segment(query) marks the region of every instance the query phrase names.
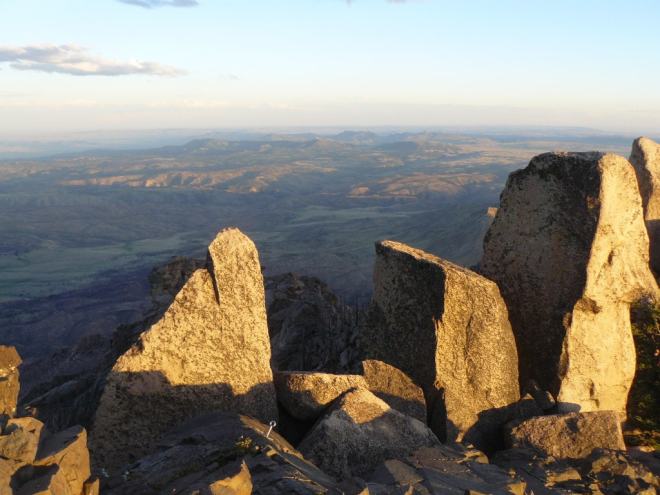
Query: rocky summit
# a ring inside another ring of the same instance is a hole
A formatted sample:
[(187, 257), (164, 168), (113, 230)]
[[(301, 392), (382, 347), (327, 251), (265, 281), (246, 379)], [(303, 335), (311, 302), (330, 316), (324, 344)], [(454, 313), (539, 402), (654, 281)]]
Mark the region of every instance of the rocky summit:
[(377, 257), (374, 272), (374, 292), (369, 324), (364, 337), (367, 355), (398, 367), (416, 381), (424, 389), (430, 423), (434, 431), (444, 440), (460, 440), (466, 435), (477, 445), (484, 441), (489, 429), (499, 427), (489, 424), (489, 411), (495, 412), (516, 402), (519, 398), (517, 351), (506, 308), (495, 283), (475, 273), (417, 249), (393, 241), (383, 241), (376, 244)]
[[(633, 397), (632, 419), (641, 424), (658, 388), (649, 372), (657, 361), (656, 330), (660, 329), (657, 285), (649, 266), (649, 234), (652, 252), (657, 146), (641, 138), (633, 147), (634, 168), (625, 158), (601, 153), (552, 153), (535, 157), (526, 169), (511, 174), (484, 244), (484, 260), (473, 271), (396, 241), (377, 242), (373, 297), (368, 309), (350, 308), (317, 279), (288, 273), (264, 280), (255, 244), (237, 229), (225, 229), (210, 243), (206, 260), (176, 258), (150, 273), (152, 307), (136, 322), (118, 327), (112, 335), (90, 335), (70, 349), (58, 349), (44, 361), (22, 360), (14, 348), (0, 346), (0, 495), (221, 495), (327, 494), (332, 495), (477, 495), (656, 494), (659, 488), (660, 460), (647, 446), (631, 447), (622, 427), (628, 391), (635, 372), (635, 351), (631, 329), (631, 305), (643, 299), (650, 316), (643, 319), (636, 303), (635, 337), (643, 343)], [(20, 395), (19, 366), (31, 389)]]
[(521, 386), (525, 387), (530, 380), (557, 395), (560, 409), (585, 411), (602, 410), (624, 411), (627, 397), (635, 371), (635, 351), (631, 332), (630, 305), (645, 294), (657, 294), (657, 286), (649, 268), (649, 247), (638, 186), (633, 167), (621, 156), (595, 153), (550, 153), (535, 157), (525, 169), (512, 173), (502, 194), (500, 208), (485, 240), (481, 271), (499, 285), (508, 307), (519, 353)]
[(660, 145), (649, 139), (644, 137), (636, 139), (633, 145), (630, 160), (635, 169), (641, 195), (644, 212), (644, 216), (650, 240), (650, 250), (651, 266), (657, 275), (660, 276)]
[(235, 228), (221, 231), (209, 247), (206, 267), (193, 273), (162, 317), (141, 335), (139, 341), (118, 359), (109, 375), (94, 418), (91, 440), (94, 462), (100, 467), (112, 469), (148, 452), (161, 434), (185, 419), (204, 412), (220, 410), (240, 412), (267, 422), (278, 418), (272, 376), (263, 280), (257, 251), (252, 241)]

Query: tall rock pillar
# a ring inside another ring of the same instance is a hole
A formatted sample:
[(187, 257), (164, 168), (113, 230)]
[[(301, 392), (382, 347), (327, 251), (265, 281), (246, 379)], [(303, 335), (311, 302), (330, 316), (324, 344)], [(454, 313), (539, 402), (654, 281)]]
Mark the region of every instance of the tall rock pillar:
[(635, 371), (635, 352), (630, 323), (630, 304), (646, 293), (657, 293), (657, 286), (649, 268), (649, 245), (642, 212), (642, 206), (634, 170), (628, 161), (616, 155), (596, 153), (549, 153), (535, 157), (525, 169), (512, 173), (502, 194), (500, 208), (484, 242), (484, 254), (481, 265), (482, 272), (497, 283), (507, 304), (518, 348), (521, 384), (533, 379), (542, 387), (557, 395), (561, 409), (586, 411), (599, 410), (625, 411), (627, 396)]

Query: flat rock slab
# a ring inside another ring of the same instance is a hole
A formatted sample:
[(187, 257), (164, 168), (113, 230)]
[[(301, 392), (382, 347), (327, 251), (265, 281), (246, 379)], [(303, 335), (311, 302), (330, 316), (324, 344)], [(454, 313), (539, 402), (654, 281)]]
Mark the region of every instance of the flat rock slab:
[(440, 442), (430, 429), (423, 423), (391, 408), (383, 401), (367, 390), (357, 389), (348, 392), (337, 400), (329, 410), (321, 417), (299, 445), (300, 452), (325, 472), (339, 479), (346, 479), (352, 476), (367, 474), (383, 461), (394, 458), (404, 458), (420, 446), (439, 446)]
[(219, 233), (208, 249), (207, 267), (193, 273), (162, 317), (139, 337), (139, 341), (117, 360), (108, 377), (95, 417), (90, 437), (95, 466), (112, 471), (150, 451), (163, 433), (193, 416), (212, 411), (233, 411), (246, 414), (266, 422), (277, 419), (277, 409), (270, 362), (270, 347), (266, 316), (263, 278), (255, 244), (237, 229), (226, 229)]
[(599, 411), (595, 412), (562, 414), (536, 417), (520, 422), (515, 422), (506, 426), (506, 437), (508, 446), (518, 448), (532, 448), (559, 459), (568, 458), (580, 458), (587, 457), (594, 449), (599, 448), (619, 450), (626, 450), (618, 413), (611, 411)]
[(313, 372), (276, 372), (274, 379), (278, 401), (294, 418), (301, 420), (312, 420), (318, 418), (333, 401), (346, 392), (355, 388), (368, 388), (364, 377), (357, 375), (341, 375)]

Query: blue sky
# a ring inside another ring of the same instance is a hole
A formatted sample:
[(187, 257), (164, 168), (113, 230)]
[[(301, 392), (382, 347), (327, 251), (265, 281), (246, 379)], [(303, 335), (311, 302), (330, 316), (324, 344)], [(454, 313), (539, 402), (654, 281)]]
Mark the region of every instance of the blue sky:
[[(654, 0), (412, 0), (395, 2), (384, 0), (197, 0), (0, 0), (0, 132), (118, 129), (301, 126), (567, 125), (635, 132), (660, 131), (660, 1)], [(176, 1), (198, 5), (169, 6)], [(146, 9), (137, 3), (161, 4)]]

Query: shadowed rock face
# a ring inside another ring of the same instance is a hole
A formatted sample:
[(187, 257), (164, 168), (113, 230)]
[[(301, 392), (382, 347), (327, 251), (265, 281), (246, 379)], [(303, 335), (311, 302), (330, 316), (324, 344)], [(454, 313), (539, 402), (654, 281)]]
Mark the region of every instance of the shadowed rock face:
[(273, 368), (278, 370), (346, 372), (355, 359), (356, 350), (355, 341), (357, 337), (356, 324), (357, 315), (355, 309), (345, 304), (330, 290), (326, 284), (316, 278), (288, 273), (266, 278), (266, 293)]
[(278, 400), (291, 416), (300, 420), (314, 420), (336, 399), (349, 390), (360, 387), (367, 388), (367, 383), (363, 377), (358, 375), (337, 375), (325, 373), (303, 372), (275, 372), (275, 383)]
[(377, 360), (366, 360), (361, 362), (362, 373), (367, 384), (368, 389), (394, 409), (423, 422), (427, 422), (426, 404), (423, 392), (405, 373), (391, 365)]
[[(364, 343), (368, 357), (383, 361), (397, 367), (410, 376), (424, 391), (432, 429), (441, 438), (451, 440), (461, 439), (468, 430), (474, 430), (481, 412), (508, 406), (519, 399), (518, 368), (515, 344), (505, 305), (494, 283), (472, 272), (424, 252), (396, 242), (384, 241), (376, 245), (377, 257), (374, 272), (374, 293), (369, 323), (365, 331)], [(475, 433), (469, 441), (479, 445), (479, 435)]]
[(322, 493), (330, 495), (339, 495), (343, 492), (336, 489), (334, 480), (309, 462), (274, 430), (269, 433), (269, 427), (251, 418), (234, 413), (218, 412), (193, 418), (163, 436), (154, 452), (140, 459), (128, 468), (125, 476), (120, 475), (111, 477), (102, 493), (113, 495), (206, 494), (236, 495), (245, 493), (274, 494), (303, 493)]
[(650, 263), (656, 275), (660, 276), (660, 145), (649, 139), (643, 137), (637, 139), (633, 144), (630, 160), (635, 169), (642, 200), (645, 220), (650, 240)]
[(641, 202), (633, 168), (625, 159), (611, 154), (589, 153), (549, 153), (534, 158), (527, 168), (511, 174), (501, 198), (501, 206), (484, 242), (485, 250), (481, 266), (482, 273), (498, 283), (508, 307), (519, 353), (521, 385), (533, 379), (543, 388), (557, 394), (562, 410), (625, 410), (626, 399), (635, 370), (635, 354), (630, 325), (630, 304), (644, 293), (658, 290), (648, 266), (648, 239), (644, 225)]
[(252, 241), (236, 229), (228, 229), (221, 232), (209, 247), (207, 267), (193, 273), (162, 317), (140, 336), (139, 341), (118, 359), (109, 375), (95, 416), (91, 437), (93, 456), (96, 465), (113, 470), (133, 458), (147, 453), (161, 434), (187, 418), (209, 411), (219, 410), (240, 412), (267, 422), (278, 417), (271, 368), (263, 282), (257, 251)]

